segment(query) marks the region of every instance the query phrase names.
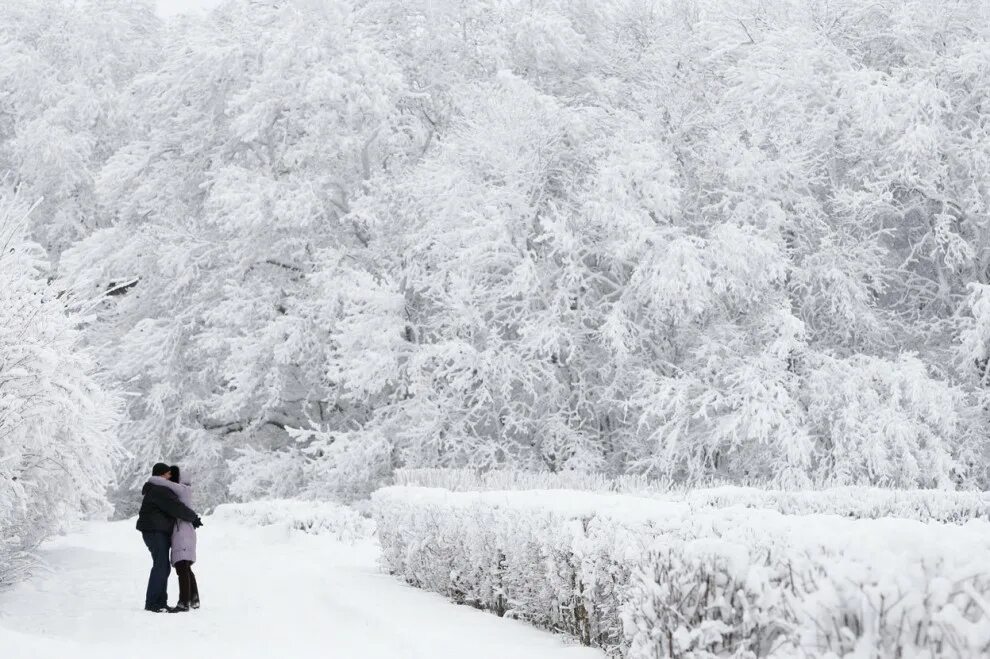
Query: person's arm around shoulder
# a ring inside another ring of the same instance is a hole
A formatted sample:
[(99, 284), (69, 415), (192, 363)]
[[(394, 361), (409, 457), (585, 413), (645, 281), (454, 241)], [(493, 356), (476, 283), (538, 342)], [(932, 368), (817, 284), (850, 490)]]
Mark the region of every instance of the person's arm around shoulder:
[[(192, 501), (192, 485), (188, 482), (184, 482), (180, 484), (186, 491), (185, 495), (179, 499), (188, 506), (187, 507), (191, 505)], [(197, 515), (197, 520), (192, 523), (195, 529), (203, 526), (202, 520)]]
[(191, 509), (180, 501), (177, 495), (171, 490), (167, 488), (157, 488), (156, 491), (155, 503), (165, 512), (170, 516), (190, 522), (195, 528), (203, 525), (198, 515)]

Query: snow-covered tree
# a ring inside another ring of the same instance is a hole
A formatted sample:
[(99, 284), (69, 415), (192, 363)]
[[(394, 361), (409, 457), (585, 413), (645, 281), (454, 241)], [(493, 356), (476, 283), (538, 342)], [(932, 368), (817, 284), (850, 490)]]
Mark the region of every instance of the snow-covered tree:
[[(76, 193), (95, 220), (86, 231), (64, 233), (48, 210), (36, 219), (36, 235), (57, 231), (49, 250), (72, 240), (59, 265), (74, 302), (94, 300), (84, 337), (131, 396), (122, 432), (134, 457), (122, 469), (126, 497), (150, 462), (165, 454), (199, 469), (209, 501), (269, 494), (326, 496), (366, 492), (398, 466), (457, 465), (645, 473), (691, 482), (715, 478), (793, 486), (824, 482), (936, 486), (986, 481), (986, 293), (990, 280), (988, 85), (989, 9), (981, 2), (658, 1), (356, 0), (243, 0), (228, 3), (206, 18), (186, 17), (143, 50), (123, 48), (115, 85), (97, 86), (122, 122), (99, 132), (100, 155), (79, 160)], [(38, 195), (66, 177), (57, 162), (4, 156)], [(80, 56), (81, 80), (106, 66)], [(143, 34), (137, 28), (113, 31), (122, 44)], [(17, 100), (22, 127), (36, 105)]]
[[(979, 114), (965, 87), (949, 93), (940, 68), (955, 56), (941, 54), (921, 37), (946, 30), (945, 43), (961, 55), (987, 39), (964, 24), (981, 10), (966, 4), (938, 10), (912, 5), (916, 12), (853, 2), (825, 8), (809, 3), (698, 3), (692, 8), (619, 2), (602, 13), (548, 2), (530, 6), (545, 24), (559, 25), (560, 39), (538, 38), (546, 57), (509, 40), (500, 47), (459, 48), (479, 82), (444, 90), (453, 100), (440, 139), (422, 161), (370, 192), (357, 212), (378, 230), (392, 261), (371, 302), (359, 300), (345, 316), (358, 334), (340, 340), (359, 349), (344, 371), (361, 384), (348, 395), (366, 397), (368, 381), (357, 366), (375, 357), (377, 391), (386, 396), (361, 432), (394, 439), (393, 460), (414, 464), (522, 465), (549, 468), (640, 470), (694, 481), (714, 476), (797, 485), (813, 481), (940, 485), (958, 477), (962, 438), (973, 436), (973, 400), (951, 384), (942, 360), (952, 335), (945, 330), (969, 277), (985, 277), (985, 191), (977, 180), (986, 150), (953, 114), (946, 94), (958, 93)], [(482, 19), (520, 34), (517, 8), (493, 1), (455, 22), (462, 31), (441, 36), (454, 43)], [(854, 404), (822, 381), (866, 382), (886, 368), (889, 382), (858, 401), (862, 422), (832, 416)], [(919, 417), (911, 408), (932, 406), (900, 392), (928, 388), (953, 411), (940, 420)], [(951, 67), (967, 85), (986, 72), (969, 53)], [(435, 53), (422, 53), (432, 67), (457, 68)], [(444, 22), (458, 12), (456, 3), (439, 4)], [(902, 356), (906, 350), (924, 350), (929, 364)], [(878, 468), (881, 453), (899, 467)], [(875, 445), (853, 439), (874, 432)], [(945, 201), (925, 201), (927, 188)], [(462, 70), (444, 79), (469, 80)]]
[(135, 458), (121, 468), (125, 484), (133, 488), (156, 455), (180, 458), (203, 483), (204, 502), (225, 499), (229, 463), (244, 448), (267, 451), (294, 443), (286, 429), (316, 422), (345, 423), (325, 367), (336, 292), (312, 278), (322, 266), (360, 271), (366, 230), (347, 216), (352, 199), (389, 160), (425, 140), (406, 125), (400, 110), (406, 94), (402, 74), (377, 44), (374, 26), (343, 3), (236, 3), (169, 35), (159, 67), (140, 77), (129, 92), (139, 136), (116, 152), (96, 177), (99, 200), (112, 225), (74, 246), (64, 259), (66, 281), (78, 296), (113, 288), (88, 332), (117, 377), (132, 393), (124, 433)]
[(152, 0), (11, 0), (0, 3), (0, 86), (5, 91), (0, 99), (0, 168), (26, 198), (41, 200), (31, 217), (31, 236), (57, 258), (63, 249), (106, 223), (96, 204), (93, 182), (99, 166), (127, 141), (131, 121), (119, 94), (136, 74), (154, 61), (160, 28)]
[(29, 209), (4, 180), (0, 182), (0, 381), (0, 586), (15, 576), (21, 553), (78, 517), (108, 513), (107, 490), (114, 485), (112, 461), (121, 452), (113, 431), (118, 420), (118, 400), (103, 387), (91, 355), (78, 346), (77, 317), (69, 315), (54, 289), (46, 282), (47, 258), (42, 248), (26, 239)]

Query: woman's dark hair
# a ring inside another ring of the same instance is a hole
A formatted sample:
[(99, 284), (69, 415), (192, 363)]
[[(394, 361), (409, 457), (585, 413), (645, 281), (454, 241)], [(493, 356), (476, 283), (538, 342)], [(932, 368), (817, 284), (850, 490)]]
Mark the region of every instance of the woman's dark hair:
[(172, 465), (169, 469), (171, 476), (171, 481), (176, 483), (180, 483), (180, 469), (178, 465)]

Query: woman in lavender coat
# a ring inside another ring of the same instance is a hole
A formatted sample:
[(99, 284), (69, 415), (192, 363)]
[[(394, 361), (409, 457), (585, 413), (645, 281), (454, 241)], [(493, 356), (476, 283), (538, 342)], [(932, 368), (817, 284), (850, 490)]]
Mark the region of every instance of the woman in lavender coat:
[[(179, 600), (175, 608), (179, 611), (186, 611), (199, 608), (200, 604), (197, 581), (191, 568), (196, 559), (196, 530), (192, 524), (184, 520), (177, 520), (171, 536), (171, 563), (175, 568), (179, 582)], [(171, 481), (157, 476), (152, 479), (174, 491), (181, 502), (190, 507), (192, 503), (191, 486), (187, 483), (182, 483), (180, 479), (180, 468), (174, 465), (169, 468), (171, 475)]]

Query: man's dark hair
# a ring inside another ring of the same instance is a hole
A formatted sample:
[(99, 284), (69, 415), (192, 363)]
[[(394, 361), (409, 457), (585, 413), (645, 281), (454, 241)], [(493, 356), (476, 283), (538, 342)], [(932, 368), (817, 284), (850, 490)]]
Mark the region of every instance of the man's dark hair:
[(169, 465), (162, 463), (156, 463), (152, 469), (152, 476), (162, 476), (169, 471)]

